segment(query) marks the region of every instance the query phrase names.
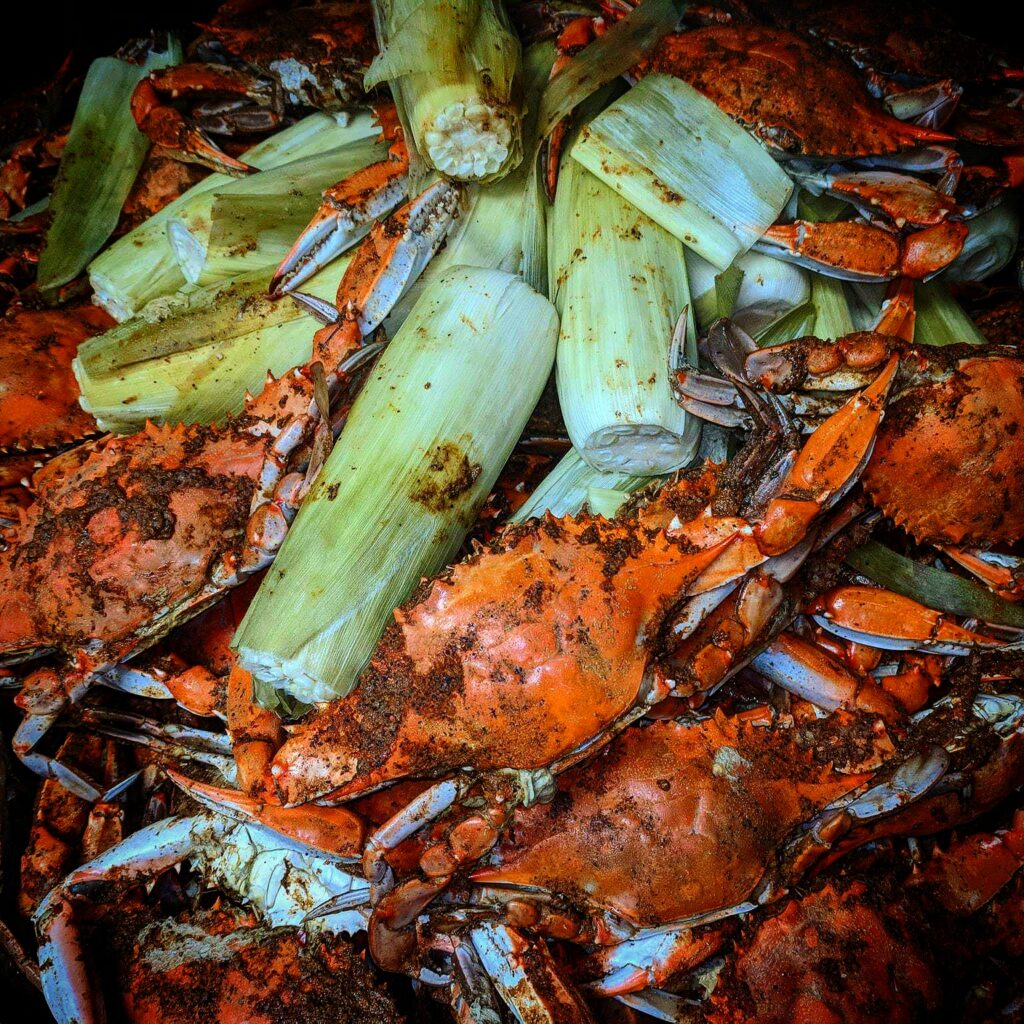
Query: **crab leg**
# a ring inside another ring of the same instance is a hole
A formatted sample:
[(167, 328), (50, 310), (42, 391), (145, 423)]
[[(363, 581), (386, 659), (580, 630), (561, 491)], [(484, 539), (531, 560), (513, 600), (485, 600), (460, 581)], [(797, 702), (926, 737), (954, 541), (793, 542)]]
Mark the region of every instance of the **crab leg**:
[(949, 655), (965, 655), (974, 650), (1004, 646), (1002, 641), (961, 627), (942, 614), (901, 595), (875, 587), (851, 585), (834, 589), (815, 600), (810, 607), (815, 621), (829, 631), (843, 638), (890, 650), (917, 650)]
[(1024, 559), (1018, 556), (985, 551), (971, 548), (961, 548), (939, 545), (940, 549), (951, 559), (983, 582), (999, 596), (1007, 600), (1016, 602), (1024, 600)]
[(257, 78), (226, 66), (210, 64), (193, 64), (187, 66), (154, 71), (136, 87), (131, 100), (131, 112), (139, 129), (154, 142), (176, 152), (186, 161), (195, 162), (232, 176), (254, 173), (255, 168), (226, 154), (194, 123), (166, 103), (164, 96), (173, 99), (186, 94), (207, 91), (243, 95), (261, 108), (253, 130), (268, 130), (279, 123), (281, 115), (275, 112), (275, 107), (284, 107), (278, 91)]
[(278, 267), (270, 283), (270, 294), (276, 297), (291, 291), (362, 238), (376, 220), (394, 208), (407, 195), (409, 158), (401, 127), (393, 107), (379, 107), (376, 111), (384, 140), (391, 143), (387, 159), (357, 171), (324, 192), (321, 206)]
[(857, 675), (837, 662), (819, 647), (785, 631), (762, 653), (751, 662), (754, 669), (787, 691), (812, 703), (816, 706), (831, 711), (840, 708), (861, 710), (893, 720), (901, 717), (901, 710), (893, 699), (869, 676)]
[(870, 171), (850, 172), (840, 168), (830, 170), (816, 174), (798, 175), (798, 180), (813, 191), (825, 191), (854, 205), (862, 215), (870, 219), (881, 215), (901, 230), (906, 226), (927, 227), (936, 225), (959, 212), (959, 206), (949, 196), (918, 178), (887, 171)]
[(498, 924), (475, 927), (471, 933), (472, 944), (502, 998), (512, 1009), (518, 1019), (533, 1024), (593, 1024), (594, 1019), (578, 994), (562, 980), (549, 951), (544, 943), (532, 943), (515, 929)]
[(947, 220), (909, 234), (902, 238), (888, 230), (862, 221), (817, 222), (798, 220), (791, 223), (772, 225), (755, 246), (756, 250), (840, 279), (855, 281), (882, 281), (904, 276), (917, 280), (927, 279), (945, 268), (959, 255), (969, 232), (967, 223)]

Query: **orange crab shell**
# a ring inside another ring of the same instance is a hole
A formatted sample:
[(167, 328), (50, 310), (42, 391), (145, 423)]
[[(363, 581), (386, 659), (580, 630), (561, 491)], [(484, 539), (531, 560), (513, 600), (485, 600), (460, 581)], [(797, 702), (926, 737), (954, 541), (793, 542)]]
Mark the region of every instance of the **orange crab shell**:
[(105, 311), (89, 304), (74, 308), (58, 310), (17, 309), (0, 320), (0, 451), (46, 449), (68, 444), (98, 432), (95, 420), (79, 406), (79, 390), (71, 365), (80, 342), (114, 326), (115, 322)]
[[(328, 935), (308, 941), (295, 928), (270, 929), (256, 925), (245, 912), (224, 910), (193, 914), (189, 921), (160, 923), (143, 931), (131, 955), (124, 995), (128, 1018), (137, 1024), (184, 1024), (204, 1019), (224, 1024), (272, 1024), (276, 1021), (320, 1019), (325, 1010), (331, 1020), (397, 1022), (403, 1019), (365, 961), (355, 953), (346, 939)], [(203, 932), (213, 941), (207, 944), (202, 941)]]
[(600, 733), (634, 706), (642, 691), (645, 667), (665, 616), (731, 538), (702, 546), (649, 531), (635, 520), (608, 520), (583, 514), (558, 520), (551, 517), (506, 530), (496, 546), (460, 564), (425, 587), (397, 611), (355, 693), (327, 705), (309, 723), (298, 727), (274, 759), (274, 779), (284, 803), (300, 803), (332, 793), (334, 798), (350, 798), (388, 781), (415, 775), (439, 776), (462, 769), (543, 768)]
[(824, 47), (786, 30), (751, 24), (717, 25), (666, 35), (637, 69), (637, 73), (659, 72), (677, 76), (711, 99), (720, 108), (769, 145), (789, 155), (833, 158), (891, 154), (934, 141), (949, 140), (948, 135), (904, 123), (886, 113), (872, 98), (852, 66), (845, 65)]
[(653, 926), (736, 905), (749, 897), (774, 863), (777, 849), (792, 829), (819, 809), (862, 784), (868, 775), (841, 775), (796, 747), (787, 732), (746, 725), (720, 714), (694, 726), (665, 721), (627, 730), (597, 760), (563, 774), (554, 802), (517, 811), (509, 837), (496, 848), (496, 864), (477, 871), (472, 878), (479, 883), (536, 887), (605, 907), (637, 926)]
[(989, 356), (965, 359), (948, 381), (911, 388), (890, 404), (871, 459), (861, 479), (875, 503), (920, 542), (993, 545), (1014, 542), (1024, 536), (1024, 404), (1024, 360)]
[(924, 951), (905, 910), (898, 904), (879, 908), (870, 901), (867, 886), (857, 881), (841, 889), (831, 882), (817, 892), (789, 901), (780, 913), (772, 918), (753, 918), (753, 934), (728, 965), (711, 996), (711, 1024), (739, 1024), (756, 1020), (760, 1024), (870, 1024), (882, 1020), (898, 1024), (908, 1024), (923, 1019), (925, 1011), (939, 1009), (942, 991), (935, 964)]
[[(151, 425), (136, 435), (105, 438), (71, 463), (68, 473), (53, 474), (26, 515), (17, 543), (3, 562), (3, 592), (0, 596), (0, 657), (12, 658), (52, 646), (71, 654), (88, 651), (97, 664), (126, 657), (139, 644), (139, 635), (156, 614), (186, 602), (187, 595), (200, 593), (219, 554), (241, 545), (263, 452), (234, 427), (215, 434), (203, 427), (160, 428)], [(159, 619), (164, 632), (174, 624), (173, 618)]]

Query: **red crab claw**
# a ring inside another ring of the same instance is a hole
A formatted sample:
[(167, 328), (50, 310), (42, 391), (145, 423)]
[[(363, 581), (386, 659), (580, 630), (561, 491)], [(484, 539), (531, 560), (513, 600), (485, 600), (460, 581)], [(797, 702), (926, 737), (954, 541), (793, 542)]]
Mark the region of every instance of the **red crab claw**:
[(954, 840), (946, 851), (937, 851), (925, 865), (920, 874), (912, 878), (911, 884), (923, 887), (951, 913), (965, 917), (981, 909), (1024, 865), (1024, 810), (1017, 809), (1008, 829), (990, 833), (978, 833)]
[(862, 281), (886, 281), (902, 275), (915, 280), (924, 280), (948, 266), (961, 252), (970, 228), (963, 222), (946, 220), (902, 238), (886, 229), (860, 221), (817, 222), (798, 220), (788, 224), (776, 224), (768, 229), (756, 246), (758, 250), (843, 280)]
[(882, 371), (871, 384), (825, 421), (808, 439), (789, 472), (778, 497), (773, 498), (754, 529), (761, 549), (767, 555), (781, 554), (793, 547), (806, 533), (809, 526), (823, 509), (835, 503), (856, 481), (872, 452), (878, 428), (884, 414), (885, 400), (899, 365), (898, 356), (892, 356)]
[(271, 296), (278, 296), (291, 291), (363, 237), (375, 221), (395, 207), (408, 192), (408, 151), (393, 107), (382, 106), (376, 110), (383, 140), (391, 142), (388, 158), (361, 169), (325, 191), (322, 204), (308, 225), (299, 236), (275, 272), (269, 287)]
[(307, 805), (291, 808), (251, 797), (239, 791), (219, 787), (194, 780), (169, 767), (166, 772), (172, 781), (197, 801), (215, 812), (251, 820), (319, 851), (348, 858), (361, 857), (366, 833), (365, 824), (356, 814), (346, 808)]
[(131, 97), (131, 113), (139, 129), (154, 142), (176, 152), (184, 160), (201, 164), (231, 176), (247, 175), (257, 169), (226, 154), (197, 126), (164, 101), (164, 95), (174, 98), (186, 92), (199, 92), (205, 89), (216, 92), (227, 91), (251, 96), (252, 78), (242, 73), (220, 65), (187, 65), (180, 68), (171, 68), (153, 72), (138, 84)]
[(826, 710), (846, 709), (863, 711), (881, 716), (891, 721), (902, 717), (902, 710), (894, 699), (868, 675), (858, 675), (841, 665), (820, 647), (789, 632), (784, 632), (762, 653), (753, 660), (752, 667), (784, 689)]
[(949, 655), (965, 655), (974, 650), (1004, 646), (1002, 641), (961, 627), (946, 616), (904, 596), (879, 588), (860, 585), (850, 585), (835, 588), (815, 600), (810, 609), (819, 625), (843, 638), (890, 650), (917, 650)]

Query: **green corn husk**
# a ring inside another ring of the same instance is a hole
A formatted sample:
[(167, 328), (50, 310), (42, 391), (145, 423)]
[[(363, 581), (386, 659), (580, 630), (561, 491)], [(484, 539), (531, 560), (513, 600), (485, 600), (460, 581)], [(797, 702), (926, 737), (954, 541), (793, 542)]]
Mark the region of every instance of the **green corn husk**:
[(499, 0), (373, 0), (382, 47), (363, 80), (368, 89), (388, 81), (411, 132), (411, 141), (427, 165), (455, 180), (485, 182), (499, 179), (522, 160), (521, 118), (520, 43)]
[(936, 610), (979, 619), (992, 624), (1024, 629), (1024, 607), (1001, 599), (982, 585), (937, 568), (919, 563), (900, 555), (876, 541), (869, 541), (848, 555), (846, 560), (860, 573), (884, 587)]
[[(743, 273), (730, 316), (748, 334), (755, 336), (810, 299), (810, 274), (800, 267), (756, 252), (748, 252), (736, 260), (732, 266)], [(711, 264), (690, 250), (686, 250), (687, 270), (697, 326), (703, 334), (720, 314), (719, 289), (715, 284), (720, 272)]]
[(941, 275), (946, 282), (966, 282), (979, 281), (997, 272), (1007, 265), (1017, 250), (1020, 236), (1020, 223), (1019, 202), (1016, 196), (1009, 195), (990, 209), (968, 221), (970, 232), (959, 255)]
[(41, 291), (50, 292), (75, 278), (109, 238), (116, 227), (121, 210), (150, 147), (149, 139), (138, 130), (129, 108), (133, 91), (140, 81), (153, 70), (179, 63), (182, 57), (180, 43), (171, 38), (166, 51), (150, 52), (142, 65), (111, 57), (93, 61), (85, 78), (59, 168), (50, 203), (51, 221), (38, 265), (37, 284)]
[(558, 319), (550, 303), (518, 279), (502, 272), (454, 267), (427, 290), (380, 359), (349, 414), (344, 431), (306, 500), (233, 641), (241, 664), (266, 684), (307, 702), (329, 699), (350, 692), (391, 616), (421, 578), (437, 572), (458, 550), (541, 394), (554, 358)]
[[(139, 316), (85, 342), (79, 348), (74, 368), (81, 392), (81, 403), (105, 431), (128, 432), (140, 429), (147, 419), (157, 422), (212, 423), (241, 410), (246, 391), (259, 393), (268, 370), (276, 375), (309, 360), (316, 325), (298, 305), (288, 299), (272, 303), (267, 297), (270, 272), (265, 270), (230, 283), (199, 290), (165, 309), (160, 316)], [(349, 259), (336, 261), (308, 281), (306, 291), (332, 302)]]
[(778, 217), (790, 197), (794, 185), (760, 144), (709, 100), (678, 78), (652, 73), (590, 122), (570, 151), (573, 158), (721, 271), (727, 269), (739, 255), (747, 251)]
[[(651, 483), (651, 477), (614, 473), (600, 473), (587, 464), (577, 450), (572, 448), (548, 474), (525, 503), (509, 519), (509, 523), (521, 523), (533, 518), (540, 518), (547, 512), (558, 518), (578, 513), (585, 503), (596, 513), (606, 515), (614, 500), (623, 501), (632, 493)], [(592, 500), (596, 494), (601, 508), (595, 508)], [(619, 499), (612, 499), (611, 494), (617, 495)]]
[(784, 344), (799, 338), (815, 334), (816, 328), (816, 312), (813, 304), (808, 300), (754, 336), (760, 347), (770, 347), (774, 345)]
[[(690, 304), (683, 244), (573, 160), (564, 160), (550, 227), (550, 292), (561, 317), (556, 373), (559, 399), (569, 436), (584, 459), (596, 470), (651, 475), (670, 472), (692, 460), (699, 442), (699, 422), (682, 410), (673, 398), (668, 379), (668, 351), (677, 318)], [(691, 323), (688, 338), (696, 336)]]
[(843, 283), (836, 279), (820, 274), (811, 274), (811, 303), (815, 311), (814, 335), (824, 340), (834, 340), (854, 332), (855, 328)]
[[(167, 227), (172, 217), (185, 216), (196, 208), (212, 209), (212, 195), (236, 179), (217, 173), (210, 175), (112, 245), (89, 264), (88, 270), (95, 301), (119, 321), (128, 320), (152, 301), (175, 293), (187, 283), (168, 240)], [(362, 125), (367, 132), (372, 126), (368, 115), (343, 128), (329, 115), (316, 113), (260, 142), (245, 153), (246, 162), (261, 169), (276, 167), (299, 158), (332, 149), (352, 139), (352, 131)]]
[[(373, 132), (336, 147), (246, 177), (235, 179), (168, 221), (168, 237), (183, 274), (189, 282), (206, 285), (255, 269), (276, 267), (319, 207), (323, 191), (351, 174), (387, 157), (387, 145)], [(357, 133), (371, 125), (369, 115), (363, 115), (344, 130)]]
[(915, 341), (927, 345), (966, 344), (985, 345), (988, 341), (939, 279), (926, 282), (918, 282), (915, 286)]

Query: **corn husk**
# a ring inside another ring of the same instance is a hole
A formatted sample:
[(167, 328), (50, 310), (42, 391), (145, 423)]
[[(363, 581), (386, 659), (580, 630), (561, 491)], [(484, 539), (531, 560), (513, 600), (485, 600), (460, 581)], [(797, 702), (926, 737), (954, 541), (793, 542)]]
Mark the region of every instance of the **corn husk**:
[(777, 218), (791, 195), (793, 184), (763, 147), (708, 99), (677, 78), (652, 73), (590, 122), (570, 151), (573, 158), (721, 271), (727, 269), (739, 255), (747, 251)]
[(916, 314), (914, 338), (916, 342), (927, 345), (966, 344), (986, 345), (988, 341), (956, 300), (952, 297), (941, 279), (924, 282), (918, 282), (915, 286), (915, 310)]
[(309, 703), (349, 692), (393, 613), (421, 578), (437, 572), (457, 551), (527, 421), (551, 369), (557, 334), (557, 316), (550, 304), (521, 281), (504, 272), (455, 267), (428, 288), (375, 367), (351, 411), (338, 442), (305, 501), (234, 640), (241, 664), (266, 684)]
[[(810, 299), (810, 274), (800, 267), (756, 252), (747, 252), (733, 263), (743, 274), (730, 316), (749, 335), (755, 336)], [(689, 284), (698, 328), (702, 334), (719, 315), (719, 296), (716, 288), (717, 268), (687, 248), (686, 257)]]
[(795, 308), (763, 330), (754, 335), (759, 346), (768, 347), (789, 342), (815, 333), (816, 313), (814, 305), (809, 300)]
[[(387, 147), (374, 132), (337, 147), (297, 159), (286, 164), (230, 181), (183, 213), (168, 219), (168, 237), (184, 276), (189, 282), (207, 285), (248, 271), (276, 267), (320, 205), (323, 191), (349, 175), (387, 156)], [(366, 114), (344, 129), (356, 133), (372, 127)]]
[(978, 619), (990, 623), (1024, 630), (1024, 608), (1000, 598), (984, 586), (927, 564), (913, 561), (872, 540), (855, 549), (845, 559), (860, 573), (884, 587), (936, 610)]
[[(186, 217), (197, 208), (212, 210), (212, 195), (236, 179), (220, 174), (212, 174), (117, 241), (90, 263), (88, 269), (95, 301), (119, 321), (128, 320), (152, 301), (175, 294), (187, 283), (169, 242), (166, 226), (173, 217)], [(331, 149), (351, 140), (353, 129), (361, 124), (367, 132), (373, 128), (368, 115), (353, 120), (352, 126), (342, 127), (332, 116), (316, 113), (264, 140), (246, 152), (245, 162), (264, 170), (319, 152)]]
[(1020, 214), (1018, 197), (1010, 194), (995, 206), (967, 222), (970, 232), (959, 255), (941, 275), (946, 282), (966, 282), (979, 281), (996, 273), (1008, 264), (1017, 250), (1020, 236)]
[(815, 310), (814, 335), (822, 340), (834, 340), (854, 332), (855, 328), (843, 283), (836, 279), (820, 274), (811, 274), (811, 303)]
[(368, 89), (388, 81), (411, 132), (412, 143), (428, 166), (458, 181), (485, 182), (499, 179), (522, 160), (521, 47), (499, 0), (374, 0), (375, 15), (383, 46), (363, 80)]
[[(547, 512), (558, 518), (578, 513), (585, 504), (596, 514), (608, 515), (614, 502), (615, 512), (631, 493), (651, 483), (651, 477), (616, 473), (601, 473), (591, 467), (574, 447), (557, 463), (527, 500), (509, 519), (509, 523), (521, 523), (533, 518), (541, 518)], [(595, 507), (595, 496), (600, 507)]]
[[(266, 297), (271, 272), (266, 270), (230, 283), (197, 290), (157, 312), (151, 304), (147, 312), (81, 344), (74, 366), (83, 405), (105, 431), (128, 432), (140, 429), (147, 419), (165, 423), (215, 422), (241, 410), (246, 392), (259, 393), (268, 371), (278, 375), (309, 360), (316, 323), (292, 300), (271, 301)], [(349, 259), (344, 257), (309, 280), (306, 291), (332, 302)]]
[(182, 56), (181, 45), (173, 38), (165, 51), (150, 52), (141, 65), (110, 56), (93, 61), (85, 78), (59, 168), (50, 203), (51, 221), (38, 265), (37, 284), (40, 290), (47, 293), (74, 279), (111, 236), (151, 143), (138, 129), (130, 111), (130, 101), (136, 85), (153, 70), (178, 63)]
[(570, 438), (582, 457), (596, 470), (648, 475), (667, 473), (693, 459), (699, 440), (699, 424), (674, 401), (668, 379), (668, 353), (676, 321), (690, 303), (683, 247), (680, 242), (573, 160), (564, 160), (550, 227), (550, 292), (561, 317), (556, 373), (560, 405)]

